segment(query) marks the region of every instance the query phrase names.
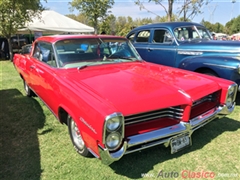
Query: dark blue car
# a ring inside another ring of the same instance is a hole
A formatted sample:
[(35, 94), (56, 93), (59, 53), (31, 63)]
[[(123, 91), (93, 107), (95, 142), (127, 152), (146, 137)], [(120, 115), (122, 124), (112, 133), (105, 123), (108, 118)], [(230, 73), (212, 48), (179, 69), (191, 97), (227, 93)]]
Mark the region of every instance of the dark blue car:
[(197, 72), (215, 76), (234, 81), (239, 85), (239, 92), (240, 90), (240, 41), (227, 41), (213, 40), (211, 35), (207, 29), (201, 24), (190, 22), (167, 22), (165, 23), (160, 23), (145, 25), (136, 28), (128, 33), (127, 38), (132, 41), (133, 44), (143, 59), (147, 61), (155, 63), (179, 68)]

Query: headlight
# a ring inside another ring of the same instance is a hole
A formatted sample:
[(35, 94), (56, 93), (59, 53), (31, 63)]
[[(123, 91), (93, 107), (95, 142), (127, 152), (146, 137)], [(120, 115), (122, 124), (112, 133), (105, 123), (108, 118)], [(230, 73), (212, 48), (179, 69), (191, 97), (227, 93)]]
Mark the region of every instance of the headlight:
[(116, 116), (117, 117), (113, 117), (107, 120), (106, 125), (107, 129), (110, 131), (114, 131), (118, 129), (120, 127), (121, 121), (120, 117)]
[(232, 84), (234, 85), (229, 86), (227, 95), (226, 100), (226, 105), (228, 109), (232, 108), (233, 105), (236, 97), (237, 88), (237, 84)]
[(119, 133), (113, 132), (115, 133), (111, 133), (107, 136), (106, 140), (106, 144), (109, 149), (112, 150), (118, 147), (121, 141), (121, 135)]

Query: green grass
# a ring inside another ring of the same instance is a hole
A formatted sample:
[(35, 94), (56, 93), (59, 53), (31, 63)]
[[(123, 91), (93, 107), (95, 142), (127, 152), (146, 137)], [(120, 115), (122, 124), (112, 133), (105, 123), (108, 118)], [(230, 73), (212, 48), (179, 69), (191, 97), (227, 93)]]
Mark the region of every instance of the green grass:
[[(22, 80), (18, 75), (11, 62), (7, 61), (0, 61), (0, 144), (0, 179), (7, 180), (83, 180), (88, 179), (92, 180), (138, 179), (142, 179), (142, 174), (147, 173), (145, 179), (183, 179), (180, 174), (185, 170), (192, 172), (213, 172), (224, 177), (215, 177), (215, 179), (240, 179), (240, 98), (238, 93), (237, 106), (234, 112), (230, 115), (219, 120), (214, 121), (202, 128), (196, 131), (193, 135), (193, 146), (173, 155), (170, 154), (170, 150), (161, 146), (156, 147), (132, 154), (126, 155), (119, 161), (107, 166), (101, 164), (101, 161), (95, 158), (86, 158), (82, 157), (76, 153), (71, 143), (68, 133), (67, 126), (60, 124), (48, 109), (37, 97), (31, 98), (26, 97), (24, 93)], [(177, 178), (172, 177), (166, 178), (164, 176), (174, 172)], [(236, 178), (231, 176), (237, 175)], [(161, 175), (157, 178), (157, 174)]]

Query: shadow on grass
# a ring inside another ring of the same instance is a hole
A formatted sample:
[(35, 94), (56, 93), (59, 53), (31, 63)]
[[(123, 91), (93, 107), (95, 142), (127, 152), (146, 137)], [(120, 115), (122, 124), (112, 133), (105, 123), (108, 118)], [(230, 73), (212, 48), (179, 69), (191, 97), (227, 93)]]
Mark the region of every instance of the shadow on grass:
[(126, 155), (118, 161), (109, 166), (116, 172), (114, 173), (120, 174), (133, 179), (141, 178), (141, 174), (146, 173), (153, 169), (155, 165), (168, 160), (180, 157), (182, 155), (202, 148), (212, 140), (223, 133), (227, 131), (237, 131), (240, 127), (240, 122), (226, 117), (215, 120), (203, 127), (193, 133), (192, 137), (192, 141), (193, 145), (175, 154), (170, 154), (170, 148), (166, 148), (163, 146), (157, 146), (138, 152)]
[(0, 122), (0, 130), (1, 134), (0, 139), (0, 179), (11, 180), (15, 179), (34, 180), (40, 179), (41, 174), (40, 155), (39, 144), (37, 134), (38, 129), (43, 128), (45, 120), (45, 116), (41, 107), (39, 103), (33, 98), (26, 97), (21, 94), (17, 89), (9, 89), (5, 90), (0, 90), (1, 107)]

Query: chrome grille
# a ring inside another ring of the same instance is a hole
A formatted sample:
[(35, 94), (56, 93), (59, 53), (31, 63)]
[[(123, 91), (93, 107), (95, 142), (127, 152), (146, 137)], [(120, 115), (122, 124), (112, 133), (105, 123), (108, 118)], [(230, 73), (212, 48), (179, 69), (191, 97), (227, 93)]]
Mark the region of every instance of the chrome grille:
[(161, 118), (170, 118), (178, 120), (181, 120), (183, 115), (184, 109), (179, 106), (175, 106), (177, 107), (171, 107), (164, 109), (147, 112), (138, 114), (131, 115), (129, 116), (125, 116), (125, 125), (135, 124), (138, 123), (147, 121), (154, 120)]

